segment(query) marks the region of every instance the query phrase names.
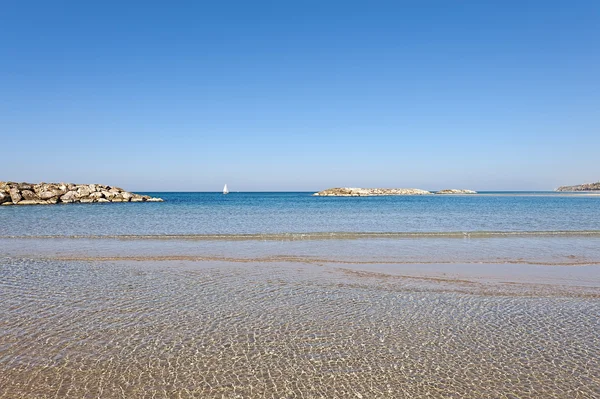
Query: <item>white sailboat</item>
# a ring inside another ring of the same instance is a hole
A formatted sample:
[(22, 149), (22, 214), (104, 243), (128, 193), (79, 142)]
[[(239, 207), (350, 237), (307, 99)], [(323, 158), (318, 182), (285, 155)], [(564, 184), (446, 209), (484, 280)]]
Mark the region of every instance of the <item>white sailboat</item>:
[(223, 194), (228, 194), (229, 192), (227, 186), (227, 184), (225, 184), (223, 190)]

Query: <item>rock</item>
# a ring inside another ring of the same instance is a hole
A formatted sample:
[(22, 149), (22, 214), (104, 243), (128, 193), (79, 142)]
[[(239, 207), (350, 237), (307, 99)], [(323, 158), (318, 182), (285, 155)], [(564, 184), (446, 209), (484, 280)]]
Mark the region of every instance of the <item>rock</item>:
[(600, 191), (600, 180), (599, 182), (593, 183), (587, 183), (579, 185), (573, 186), (562, 186), (556, 189), (555, 191), (564, 192), (569, 192), (590, 191)]
[(445, 189), (443, 190), (438, 191), (434, 194), (477, 194), (477, 192), (472, 190), (460, 189)]
[(8, 193), (0, 191), (0, 204), (2, 204), (6, 202), (11, 201), (11, 197)]
[(398, 195), (427, 195), (432, 193), (425, 190), (408, 188), (410, 189), (396, 188), (331, 188), (326, 190), (318, 192), (312, 195), (319, 196), (375, 196)]
[(0, 182), (0, 205), (12, 205), (14, 204), (25, 205), (67, 203), (82, 202), (80, 203), (107, 202), (162, 202), (163, 200), (159, 198), (151, 198), (151, 197), (128, 192), (118, 187), (95, 184), (49, 183), (40, 183), (34, 184), (28, 183)]
[(117, 202), (128, 201), (123, 197), (122, 193), (114, 193), (114, 195), (111, 200), (111, 201), (115, 202), (116, 200)]
[(77, 197), (77, 193), (74, 191), (68, 191), (68, 192), (60, 197), (60, 201), (64, 203), (70, 203), (74, 202)]
[(9, 191), (13, 204), (17, 204), (20, 200), (21, 202), (22, 197), (17, 187), (11, 187)]
[(43, 191), (39, 193), (39, 195), (40, 199), (44, 200), (48, 200), (52, 198), (57, 197), (60, 195), (63, 195), (58, 191)]
[(29, 201), (34, 200), (39, 200), (40, 198), (39, 196), (32, 191), (28, 190), (22, 190), (21, 193), (21, 195), (23, 199)]
[(101, 191), (101, 194), (106, 198), (109, 200), (115, 197), (116, 193), (108, 191)]
[(46, 203), (48, 202), (37, 199), (39, 200), (22, 200), (17, 203), (17, 205), (33, 205), (48, 204)]
[(79, 186), (77, 190), (77, 196), (80, 198), (88, 197), (92, 192), (91, 190), (90, 192), (89, 186)]

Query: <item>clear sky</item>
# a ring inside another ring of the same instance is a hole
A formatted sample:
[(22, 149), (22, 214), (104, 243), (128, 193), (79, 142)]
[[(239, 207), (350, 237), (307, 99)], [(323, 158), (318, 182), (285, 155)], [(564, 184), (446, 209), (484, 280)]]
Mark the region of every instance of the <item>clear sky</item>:
[(557, 186), (600, 180), (600, 1), (450, 1), (446, 0), (378, 1), (29, 1), (5, 0), (0, 3), (0, 180), (94, 182), (119, 185), (131, 190), (218, 191), (227, 182), (231, 191), (312, 191), (334, 186), (500, 189), (552, 189)]

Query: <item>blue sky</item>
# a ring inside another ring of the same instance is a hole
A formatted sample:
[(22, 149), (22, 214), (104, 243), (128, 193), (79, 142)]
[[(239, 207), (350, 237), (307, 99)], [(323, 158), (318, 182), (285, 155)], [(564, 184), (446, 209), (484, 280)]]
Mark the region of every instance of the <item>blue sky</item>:
[(388, 2), (320, 1), (159, 2), (155, 1), (4, 1), (0, 8), (0, 180), (98, 182), (138, 190), (217, 191), (227, 182), (231, 191), (311, 191), (337, 186), (500, 189), (552, 189), (559, 185), (600, 180), (600, 1), (417, 1)]

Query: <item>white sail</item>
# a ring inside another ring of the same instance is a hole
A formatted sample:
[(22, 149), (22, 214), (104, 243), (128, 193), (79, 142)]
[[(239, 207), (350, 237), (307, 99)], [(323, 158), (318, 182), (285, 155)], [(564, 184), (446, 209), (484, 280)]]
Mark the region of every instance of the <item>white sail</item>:
[(229, 192), (227, 186), (227, 184), (225, 184), (223, 190), (223, 194), (228, 194)]

